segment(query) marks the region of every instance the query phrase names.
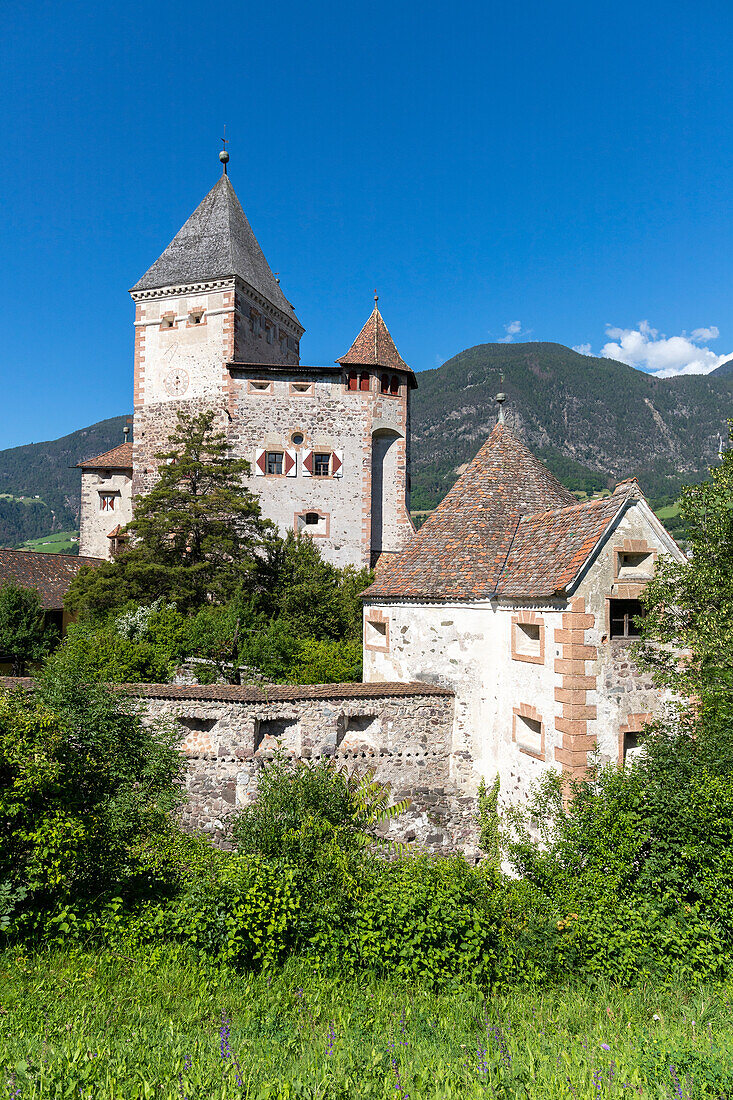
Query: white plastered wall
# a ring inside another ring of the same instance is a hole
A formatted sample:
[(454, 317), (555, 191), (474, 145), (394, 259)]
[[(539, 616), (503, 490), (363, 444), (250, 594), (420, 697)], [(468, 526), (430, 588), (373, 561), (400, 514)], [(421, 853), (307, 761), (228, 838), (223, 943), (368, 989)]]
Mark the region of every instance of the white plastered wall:
[[(109, 532), (117, 526), (123, 527), (132, 520), (131, 476), (129, 472), (118, 470), (82, 470), (79, 555), (111, 559)], [(102, 493), (114, 496), (114, 509), (102, 511), (99, 498)]]

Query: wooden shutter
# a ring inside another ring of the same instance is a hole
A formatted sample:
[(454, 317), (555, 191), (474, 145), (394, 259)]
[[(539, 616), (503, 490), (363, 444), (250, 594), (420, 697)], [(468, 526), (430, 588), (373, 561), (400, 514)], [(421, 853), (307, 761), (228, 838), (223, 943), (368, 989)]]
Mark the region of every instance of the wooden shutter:
[(255, 476), (264, 476), (267, 471), (267, 463), (266, 450), (263, 448), (257, 448), (255, 454)]
[(286, 449), (284, 456), (284, 472), (286, 476), (293, 477), (297, 476), (297, 451), (292, 449)]
[(312, 450), (304, 450), (302, 453), (302, 473), (304, 477), (312, 477), (312, 470), (313, 454)]
[(343, 450), (333, 450), (332, 455), (331, 468), (332, 476), (337, 477), (343, 477)]

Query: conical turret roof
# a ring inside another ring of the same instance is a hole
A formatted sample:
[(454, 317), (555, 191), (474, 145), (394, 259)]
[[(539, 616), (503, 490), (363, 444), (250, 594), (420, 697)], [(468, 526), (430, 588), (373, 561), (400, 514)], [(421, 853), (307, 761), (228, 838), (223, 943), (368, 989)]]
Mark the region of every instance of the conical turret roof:
[(402, 552), (380, 569), (376, 581), (366, 592), (366, 596), (426, 599), (469, 599), (486, 598), (494, 594), (522, 517), (576, 506), (577, 501), (533, 454), (506, 424), (500, 422), (447, 495)]
[(292, 306), (285, 297), (267, 262), (227, 175), (222, 176), (188, 219), (162, 254), (134, 286), (131, 292), (237, 276), (298, 324), (298, 320)]
[(414, 377), (412, 370), (401, 357), (382, 317), (375, 300), (373, 311), (346, 354), (335, 361), (344, 366), (375, 366), (404, 371)]

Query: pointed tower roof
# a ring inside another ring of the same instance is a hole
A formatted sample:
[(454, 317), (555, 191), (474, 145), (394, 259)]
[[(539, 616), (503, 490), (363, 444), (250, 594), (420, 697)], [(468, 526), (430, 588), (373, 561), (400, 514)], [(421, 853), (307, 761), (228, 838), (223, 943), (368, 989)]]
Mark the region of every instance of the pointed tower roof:
[(132, 292), (237, 276), (299, 325), (294, 309), (285, 297), (267, 262), (227, 175), (223, 174), (156, 261), (133, 287)]
[(375, 304), (371, 314), (346, 354), (335, 361), (344, 366), (373, 366), (405, 371), (414, 379), (414, 373), (401, 357), (378, 308), (376, 294)]
[(487, 441), (444, 499), (400, 554), (380, 569), (375, 583), (366, 590), (366, 597), (394, 597), (412, 599), (485, 599), (495, 594), (522, 518), (577, 506), (577, 499), (566, 490), (505, 423), (497, 423)]

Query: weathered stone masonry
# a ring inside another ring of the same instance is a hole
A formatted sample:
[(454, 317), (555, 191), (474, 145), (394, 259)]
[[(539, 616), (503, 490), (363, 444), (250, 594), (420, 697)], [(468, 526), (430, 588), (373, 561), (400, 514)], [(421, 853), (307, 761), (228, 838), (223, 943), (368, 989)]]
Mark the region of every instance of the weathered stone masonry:
[(188, 760), (186, 780), (189, 802), (183, 814), (184, 825), (209, 832), (218, 842), (225, 842), (227, 817), (239, 806), (246, 805), (255, 795), (259, 770), (278, 745), (289, 754), (306, 759), (331, 758), (349, 770), (374, 768), (377, 780), (391, 784), (394, 800), (411, 799), (410, 809), (390, 824), (388, 836), (425, 847), (434, 852), (450, 852), (461, 848), (469, 852), (475, 847), (475, 799), (461, 792), (449, 777), (454, 703), (452, 691), (420, 682), (330, 685), (245, 687), (184, 685), (132, 685), (124, 689), (145, 700), (145, 720), (173, 719), (182, 730), (182, 748)]

